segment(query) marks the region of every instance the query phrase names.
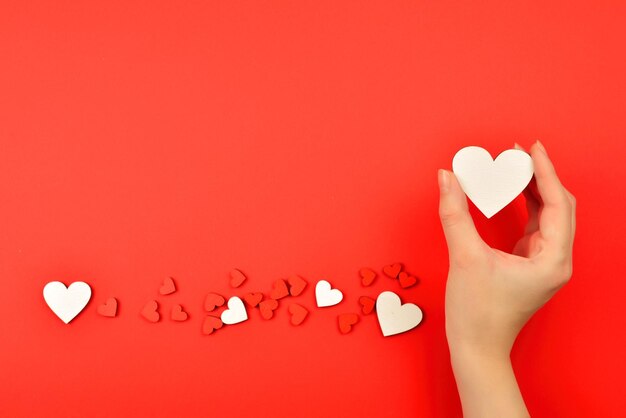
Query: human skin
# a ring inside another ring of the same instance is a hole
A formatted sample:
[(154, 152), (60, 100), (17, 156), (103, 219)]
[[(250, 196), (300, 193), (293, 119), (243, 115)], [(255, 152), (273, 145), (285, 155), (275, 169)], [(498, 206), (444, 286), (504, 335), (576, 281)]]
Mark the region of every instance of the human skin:
[(437, 173), (440, 192), (439, 213), (449, 252), (449, 269), (445, 298), (446, 334), (450, 351), (451, 362), (459, 393), (465, 418), (529, 417), (510, 362), (510, 352), (518, 333), (534, 313), (550, 299), (572, 276), (572, 251), (576, 226), (575, 219), (576, 202), (574, 197), (561, 183), (543, 145), (538, 141), (531, 146), (530, 151), (534, 166), (534, 178), (524, 192), (529, 216), (524, 235), (517, 243), (511, 254), (489, 247), (478, 234), (469, 211), (466, 197), (453, 173), (442, 169)]

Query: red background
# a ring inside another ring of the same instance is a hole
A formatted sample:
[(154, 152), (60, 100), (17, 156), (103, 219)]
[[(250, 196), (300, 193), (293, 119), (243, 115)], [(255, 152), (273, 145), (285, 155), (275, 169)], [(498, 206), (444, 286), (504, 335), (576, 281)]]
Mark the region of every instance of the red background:
[[(0, 2), (0, 336), (0, 403), (3, 416), (89, 417), (108, 416), (336, 416), (459, 417), (460, 405), (449, 363), (443, 323), (447, 254), (437, 215), (436, 168), (449, 167), (454, 153), (464, 145), (481, 145), (496, 154), (518, 142), (527, 146), (538, 137), (546, 144), (564, 184), (579, 198), (574, 279), (523, 329), (512, 359), (532, 416), (615, 416), (624, 411), (624, 250), (623, 141), (626, 136), (625, 2), (375, 1), (194, 1), (10, 2)], [(204, 337), (201, 332), (203, 297), (211, 290), (229, 295), (268, 290), (273, 279), (299, 273), (311, 283), (299, 301), (312, 310), (302, 327), (290, 326), (285, 303), (270, 322), (251, 311), (251, 320)], [(336, 314), (358, 310), (357, 297), (390, 289), (422, 307), (427, 317), (415, 331), (383, 339), (374, 315), (367, 316), (345, 337), (337, 331)], [(41, 288), (50, 280), (87, 281), (94, 291), (90, 304), (68, 327), (53, 315), (43, 301)], [(524, 220), (521, 198), (489, 221), (473, 210), (481, 231), (490, 244), (510, 250)], [(371, 290), (360, 287), (356, 271), (363, 266), (380, 267), (397, 260), (422, 279), (420, 286), (404, 291), (382, 276)], [(325, 277), (347, 295), (339, 307), (314, 309), (312, 284)], [(152, 297), (160, 301), (165, 319), (152, 325), (138, 317), (142, 305)], [(96, 307), (111, 295), (120, 299), (119, 318), (98, 317)], [(228, 289), (229, 269), (240, 268), (250, 277), (240, 291)], [(168, 274), (176, 278), (180, 291), (168, 297), (158, 296), (158, 286)], [(183, 324), (167, 319), (172, 304), (181, 302), (192, 317)]]

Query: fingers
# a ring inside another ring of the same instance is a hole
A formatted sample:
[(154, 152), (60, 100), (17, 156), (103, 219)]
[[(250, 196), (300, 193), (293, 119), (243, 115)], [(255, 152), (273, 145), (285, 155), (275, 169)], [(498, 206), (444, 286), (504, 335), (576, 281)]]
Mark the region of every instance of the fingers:
[[(523, 193), (525, 198), (526, 206), (528, 214), (528, 218), (525, 230), (525, 235), (536, 231), (539, 229), (539, 218), (538, 214), (541, 203), (536, 187), (536, 183), (534, 177), (528, 186), (524, 189)], [(516, 149), (526, 152), (524, 148), (519, 145), (516, 142), (514, 145)]]
[(462, 262), (469, 260), (486, 246), (476, 230), (473, 220), (468, 209), (467, 199), (457, 180), (455, 175), (451, 172), (446, 170), (440, 169), (438, 173), (438, 178), (440, 193), (439, 213), (447, 244), (451, 261)]

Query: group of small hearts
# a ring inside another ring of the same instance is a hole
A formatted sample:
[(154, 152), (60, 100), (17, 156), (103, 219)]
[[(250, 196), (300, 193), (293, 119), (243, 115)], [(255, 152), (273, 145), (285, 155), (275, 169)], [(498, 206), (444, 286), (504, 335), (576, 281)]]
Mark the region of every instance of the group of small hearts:
[[(211, 292), (206, 295), (204, 303), (205, 316), (202, 327), (202, 334), (210, 335), (225, 325), (233, 325), (249, 320), (248, 309), (258, 308), (262, 318), (268, 320), (272, 318), (281, 301), (301, 295), (308, 286), (308, 282), (297, 274), (285, 279), (279, 279), (273, 282), (272, 289), (267, 295), (260, 292), (249, 292), (242, 296), (232, 296), (227, 299), (222, 295)], [(422, 311), (417, 305), (410, 303), (402, 304), (399, 296), (392, 291), (384, 291), (375, 299), (368, 296), (361, 296), (358, 301), (362, 315), (367, 315), (375, 311), (383, 336), (389, 336), (405, 332), (416, 327), (422, 321), (423, 315)], [(76, 317), (84, 309), (91, 297), (91, 288), (86, 282), (75, 282), (66, 287), (62, 282), (54, 281), (46, 284), (43, 291), (44, 299), (51, 310), (66, 324)], [(344, 298), (343, 293), (325, 280), (319, 280), (315, 287), (315, 300), (318, 308), (327, 308), (340, 304)], [(383, 274), (397, 282), (402, 289), (411, 288), (418, 283), (418, 279), (406, 271), (401, 263), (395, 263), (382, 267)], [(309, 310), (300, 304), (293, 302), (288, 305), (291, 325), (300, 326), (309, 315)], [(149, 300), (139, 314), (147, 321), (155, 324), (161, 320), (158, 300)], [(337, 321), (339, 331), (343, 334), (349, 333), (360, 317), (357, 312), (338, 314)], [(118, 301), (113, 296), (97, 307), (97, 313), (102, 316), (112, 318), (117, 316)], [(366, 288), (373, 284), (379, 274), (369, 268), (360, 268), (359, 273), (361, 285)], [(229, 283), (232, 288), (239, 288), (248, 279), (240, 269), (233, 269), (229, 274)], [(171, 310), (170, 317), (172, 321), (182, 322), (187, 320), (189, 315), (180, 304), (175, 304)], [(167, 276), (158, 292), (164, 296), (174, 294), (177, 289), (174, 279)]]

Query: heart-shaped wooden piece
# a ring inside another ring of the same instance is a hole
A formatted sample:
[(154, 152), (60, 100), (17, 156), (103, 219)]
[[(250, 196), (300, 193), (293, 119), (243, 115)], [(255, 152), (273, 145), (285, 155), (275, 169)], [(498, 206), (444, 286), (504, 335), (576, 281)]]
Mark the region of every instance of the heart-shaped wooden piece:
[(338, 289), (333, 289), (328, 281), (324, 280), (320, 280), (316, 285), (315, 293), (316, 295), (316, 303), (318, 307), (328, 307), (336, 305), (342, 301), (343, 297), (342, 292)]
[(422, 311), (417, 305), (410, 303), (402, 304), (399, 296), (393, 292), (385, 291), (378, 296), (376, 303), (376, 308), (378, 319), (382, 332), (385, 337), (405, 332), (417, 326), (422, 321), (423, 315)]
[(245, 295), (244, 294), (244, 299), (247, 304), (252, 308), (253, 308), (259, 305), (263, 298), (264, 294), (259, 292), (257, 293), (249, 293)]
[(259, 303), (259, 309), (262, 317), (267, 320), (271, 319), (273, 316), (274, 311), (278, 308), (279, 304), (277, 300), (273, 299), (268, 299)]
[(374, 299), (367, 296), (361, 296), (358, 300), (359, 304), (361, 305), (361, 309), (362, 313), (366, 315), (371, 313), (374, 310), (376, 301)]
[(204, 309), (209, 312), (214, 310), (217, 306), (218, 307), (222, 306), (225, 302), (225, 298), (222, 296), (218, 294), (214, 293), (208, 293), (206, 297), (205, 298), (204, 305)]
[(413, 286), (418, 282), (417, 278), (405, 272), (401, 272), (398, 276), (399, 283), (401, 287), (405, 289)]
[(307, 281), (306, 281), (302, 278), (300, 276), (294, 275), (288, 278), (289, 287), (289, 291), (290, 295), (295, 297), (299, 295), (303, 292), (307, 285)]
[(109, 297), (104, 304), (99, 305), (97, 309), (97, 313), (102, 316), (112, 318), (116, 316), (117, 312), (118, 303), (115, 297)]
[(242, 300), (236, 296), (232, 296), (228, 301), (227, 305), (228, 309), (223, 312), (222, 313), (220, 318), (224, 324), (231, 325), (246, 321), (248, 318), (246, 309), (244, 304)]
[(396, 279), (402, 270), (403, 267), (401, 263), (396, 263), (388, 265), (387, 265), (383, 267), (383, 273), (387, 276), (393, 279)]
[(352, 328), (359, 320), (359, 316), (354, 313), (346, 313), (338, 315), (338, 321), (339, 329), (342, 334), (346, 334), (351, 332)]
[(294, 303), (289, 305), (288, 310), (291, 315), (290, 321), (292, 325), (298, 326), (304, 321), (308, 314), (308, 310), (302, 306)]
[(188, 319), (188, 314), (184, 310), (182, 306), (178, 304), (176, 304), (172, 309), (171, 314), (171, 318), (173, 321), (182, 322)]
[(160, 319), (160, 315), (158, 311), (158, 304), (156, 300), (148, 301), (141, 311), (141, 315), (148, 321), (154, 323), (158, 322)]
[(168, 295), (174, 293), (176, 290), (175, 282), (174, 281), (171, 277), (167, 277), (163, 282), (162, 286), (160, 287), (159, 292), (162, 295)]
[(279, 279), (273, 282), (273, 288), (271, 291), (269, 295), (271, 299), (277, 300), (285, 297), (289, 295), (289, 290), (286, 283), (283, 279)]
[(223, 323), (220, 318), (213, 316), (206, 316), (203, 322), (202, 331), (203, 334), (208, 335), (212, 334), (215, 330), (222, 328), (223, 324)]
[(237, 288), (243, 284), (247, 278), (246, 277), (241, 271), (237, 269), (233, 269), (230, 273), (230, 286), (234, 288)]
[(376, 279), (377, 275), (375, 271), (369, 268), (362, 268), (359, 270), (359, 274), (361, 278), (361, 284), (366, 287), (371, 286), (375, 279)]
[(62, 283), (58, 281), (54, 281), (46, 284), (43, 290), (43, 297), (50, 309), (66, 324), (67, 324), (81, 312), (90, 300), (91, 296), (91, 288), (86, 282), (73, 282), (68, 288)]

